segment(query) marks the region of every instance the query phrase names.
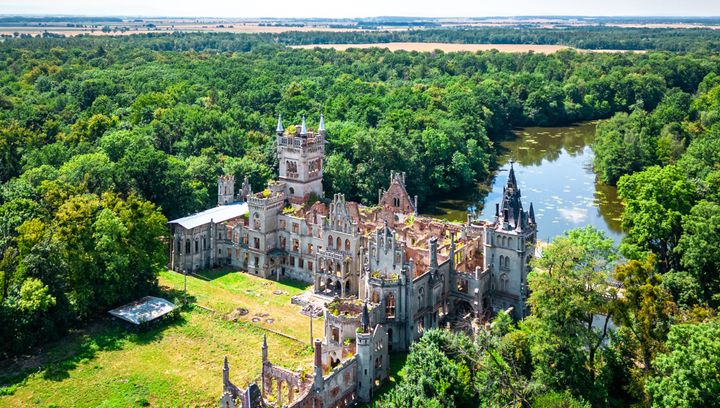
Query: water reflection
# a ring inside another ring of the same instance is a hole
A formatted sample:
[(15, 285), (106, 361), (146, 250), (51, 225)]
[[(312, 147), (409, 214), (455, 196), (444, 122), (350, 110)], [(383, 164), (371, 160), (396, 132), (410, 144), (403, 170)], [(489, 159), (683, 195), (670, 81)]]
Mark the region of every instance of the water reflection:
[(464, 196), (440, 201), (427, 214), (454, 221), (466, 220), (466, 209), (474, 204), (481, 208), (483, 202), (491, 204), (481, 210), (480, 219), (489, 219), (493, 217), (494, 203), (501, 199), (502, 189), (506, 182), (510, 158), (515, 161), (514, 167), (526, 207), (533, 201), (539, 228), (539, 238), (545, 240), (561, 234), (568, 229), (588, 225), (592, 225), (605, 232), (618, 243), (622, 235), (620, 224), (622, 206), (617, 197), (615, 188), (598, 182), (591, 168), (593, 155), (590, 145), (594, 137), (595, 123), (585, 123), (578, 126), (559, 128), (527, 128), (517, 132), (518, 139), (500, 142), (499, 169), (490, 186), (479, 186), (477, 190)]

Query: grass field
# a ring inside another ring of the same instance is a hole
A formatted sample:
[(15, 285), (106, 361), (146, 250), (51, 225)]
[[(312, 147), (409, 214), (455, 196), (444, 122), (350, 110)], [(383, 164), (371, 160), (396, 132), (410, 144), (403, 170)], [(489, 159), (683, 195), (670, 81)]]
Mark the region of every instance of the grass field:
[[(290, 297), (302, 291), (304, 286), (295, 282), (283, 283), (271, 282), (240, 273), (215, 272), (205, 275), (207, 280), (188, 276), (188, 295), (193, 304), (176, 319), (141, 333), (129, 332), (106, 319), (98, 322), (6, 367), (0, 367), (0, 407), (122, 407), (145, 406), (172, 407), (215, 407), (221, 391), (221, 370), (223, 356), (227, 355), (231, 365), (231, 380), (241, 387), (258, 378), (261, 366), (261, 347), (263, 334), (267, 334), (270, 358), (274, 362), (293, 369), (308, 368), (312, 365), (312, 352), (309, 346), (309, 319), (298, 313), (299, 308), (289, 303)], [(159, 280), (169, 297), (182, 297), (183, 276), (170, 272), (163, 272)], [(236, 322), (225, 320), (224, 315), (238, 307), (245, 307), (250, 312)], [(302, 343), (269, 331), (264, 328), (306, 340)], [(322, 336), (322, 322), (316, 321), (315, 336)], [(251, 322), (254, 314), (266, 314), (260, 323)], [(213, 309), (215, 313), (197, 306)]]

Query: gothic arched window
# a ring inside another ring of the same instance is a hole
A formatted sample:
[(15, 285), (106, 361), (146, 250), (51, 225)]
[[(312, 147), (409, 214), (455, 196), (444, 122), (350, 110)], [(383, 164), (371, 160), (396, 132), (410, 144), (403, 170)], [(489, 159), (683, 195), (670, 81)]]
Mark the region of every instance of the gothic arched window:
[(332, 249), (333, 245), (333, 239), (332, 235), (329, 235), (328, 238), (328, 245), (327, 243), (328, 249)]
[(346, 239), (345, 242), (345, 251), (350, 252), (351, 248), (350, 247), (350, 243), (349, 239)]
[(394, 317), (395, 315), (395, 301), (393, 293), (388, 293), (386, 297), (385, 302), (386, 317)]

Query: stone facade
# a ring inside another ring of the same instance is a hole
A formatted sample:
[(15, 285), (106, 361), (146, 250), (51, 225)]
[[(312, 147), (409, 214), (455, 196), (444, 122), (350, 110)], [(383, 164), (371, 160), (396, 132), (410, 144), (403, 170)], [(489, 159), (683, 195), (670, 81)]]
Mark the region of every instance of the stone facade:
[[(260, 387), (238, 390), (224, 373), (221, 407), (263, 407), (267, 402), (257, 398), (257, 389), (266, 398), (272, 395), (276, 406), (303, 407), (343, 407), (370, 400), (375, 390), (388, 376), (389, 351), (404, 351), (428, 329), (448, 326), (466, 329), (471, 321), (485, 321), (499, 310), (510, 310), (518, 320), (526, 315), (527, 277), (536, 239), (536, 226), (532, 203), (528, 212), (523, 210), (520, 193), (512, 165), (502, 202), (497, 205), (495, 218), (490, 221), (468, 220), (460, 225), (418, 215), (417, 197), (410, 198), (406, 186), (405, 174), (392, 172), (387, 190), (379, 190), (377, 206), (368, 207), (346, 200), (344, 194), (338, 193), (323, 201), (322, 170), (326, 134), (322, 117), (317, 133), (306, 127), (305, 119), (293, 134), (286, 133), (279, 117), (277, 131), (277, 153), (280, 163), (278, 180), (270, 182), (262, 192), (254, 193), (246, 180), (238, 194), (227, 190), (232, 178), (224, 177), (218, 181), (218, 204), (227, 205), (230, 196), (247, 204), (247, 214), (221, 230), (228, 232), (219, 255), (238, 270), (272, 280), (291, 278), (312, 283), (314, 296), (324, 303), (325, 339), (315, 341), (315, 371), (312, 377), (275, 366), (269, 361), (267, 346), (263, 346), (263, 372)], [(214, 238), (218, 226), (211, 226), (207, 233)]]

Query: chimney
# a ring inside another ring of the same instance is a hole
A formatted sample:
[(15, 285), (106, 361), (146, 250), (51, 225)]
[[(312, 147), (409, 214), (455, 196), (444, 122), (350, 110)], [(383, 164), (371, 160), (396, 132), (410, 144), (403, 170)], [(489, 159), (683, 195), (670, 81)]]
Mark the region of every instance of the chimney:
[(262, 362), (265, 363), (268, 361), (268, 347), (266, 337), (266, 335), (263, 336), (262, 353)]
[(323, 387), (323, 381), (322, 356), (322, 343), (321, 339), (315, 339), (314, 346), (315, 353), (314, 356), (314, 365), (315, 373), (314, 386), (315, 390), (320, 391)]
[(322, 368), (322, 342), (319, 338), (314, 340), (314, 364), (316, 368), (318, 367)]

